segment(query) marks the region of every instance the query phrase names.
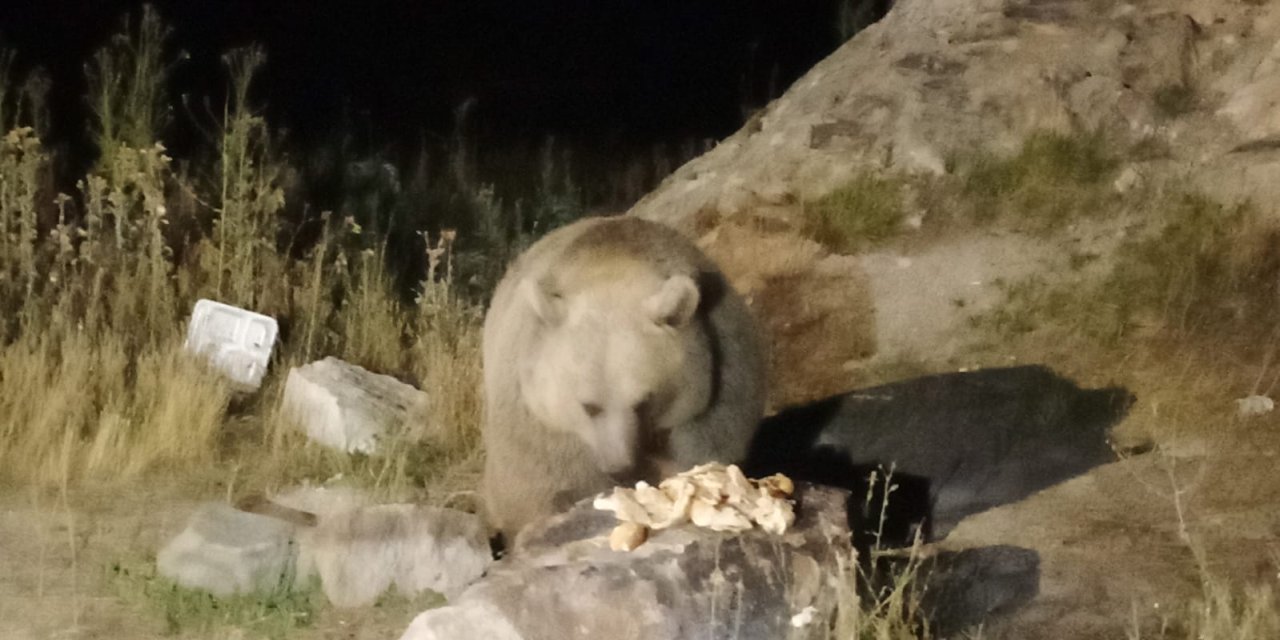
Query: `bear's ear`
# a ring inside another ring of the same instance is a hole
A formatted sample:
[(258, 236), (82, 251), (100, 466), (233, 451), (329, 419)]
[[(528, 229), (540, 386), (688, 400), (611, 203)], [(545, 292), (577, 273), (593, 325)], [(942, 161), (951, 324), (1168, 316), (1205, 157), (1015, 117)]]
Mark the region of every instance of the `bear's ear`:
[(558, 292), (549, 278), (531, 278), (524, 281), (520, 286), (522, 296), (539, 319), (547, 325), (554, 325), (559, 323), (563, 314), (563, 298)]
[(693, 279), (685, 275), (676, 275), (666, 279), (658, 292), (645, 301), (645, 310), (656, 324), (679, 328), (687, 324), (697, 310), (700, 300), (700, 292)]

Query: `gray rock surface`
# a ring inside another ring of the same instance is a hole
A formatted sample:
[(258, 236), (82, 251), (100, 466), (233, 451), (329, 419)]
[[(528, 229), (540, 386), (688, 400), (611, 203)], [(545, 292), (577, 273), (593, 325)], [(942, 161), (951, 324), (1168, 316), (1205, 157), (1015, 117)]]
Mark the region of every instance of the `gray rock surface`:
[(368, 606), (394, 585), (398, 593), (410, 595), (432, 590), (450, 599), (481, 576), (493, 559), (487, 531), (478, 515), (451, 509), (405, 503), (377, 504), (359, 490), (343, 487), (298, 487), (271, 497), (272, 510), (282, 509), (311, 517), (313, 525), (297, 529), (299, 580), (318, 575), (326, 597), (338, 607)]
[(282, 410), (287, 417), (297, 423), (313, 441), (344, 451), (372, 454), (379, 450), (380, 441), (395, 431), (404, 429), (405, 422), (422, 419), (428, 400), (427, 394), (390, 376), (375, 373), (333, 357), (294, 368), (289, 372), (282, 400)]
[[(463, 638), (530, 640), (574, 638), (607, 638), (612, 640), (828, 638), (829, 626), (841, 598), (852, 603), (852, 551), (846, 506), (849, 493), (836, 489), (802, 485), (797, 490), (797, 518), (794, 527), (779, 537), (755, 529), (740, 535), (718, 534), (685, 526), (654, 532), (646, 543), (631, 552), (613, 552), (606, 539), (616, 522), (611, 513), (593, 509), (589, 499), (525, 533), (514, 550), (448, 606), (420, 613), (401, 640), (437, 640)], [(1035, 551), (1008, 548), (947, 553), (926, 561), (924, 587), (926, 611), (936, 615), (933, 624), (938, 630), (951, 630), (1012, 609), (1034, 597), (1039, 574)]]
[(218, 503), (203, 504), (191, 517), (187, 527), (157, 554), (159, 573), (188, 588), (202, 589), (221, 596), (300, 584), (316, 576), (329, 601), (340, 608), (371, 605), (392, 586), (401, 594), (410, 596), (429, 591), (452, 597), (481, 576), (493, 559), (486, 529), (477, 515), (450, 509), (410, 504), (371, 504), (358, 492), (306, 488), (293, 490), (273, 499), (252, 495), (234, 506)]
[(612, 513), (592, 509), (590, 499), (522, 536), (520, 545), (450, 606), (425, 612), (416, 619), (402, 638), (409, 640), (480, 637), (494, 629), (516, 639), (607, 638), (613, 639), (742, 638), (817, 638), (818, 625), (809, 626), (813, 633), (790, 626), (791, 617), (810, 606), (829, 613), (835, 605), (838, 555), (850, 554), (843, 493), (835, 490), (808, 490), (801, 498), (795, 527), (780, 537), (754, 530), (736, 537), (680, 527), (655, 532), (649, 540), (631, 553), (610, 551), (606, 537), (616, 523)]
[[(821, 482), (850, 489), (854, 495), (866, 495), (870, 488), (865, 477), (877, 469), (893, 469), (896, 489), (886, 509), (886, 522), (871, 522), (896, 544), (910, 544), (910, 523), (927, 518), (932, 540), (941, 539), (964, 518), (998, 506), (1016, 502), (1116, 459), (1108, 434), (1126, 415), (1135, 398), (1124, 388), (1087, 389), (1043, 366), (1023, 366), (931, 375), (858, 390), (802, 406), (788, 408), (765, 419), (754, 442), (745, 471), (756, 478), (780, 472), (801, 481)], [(879, 507), (873, 499), (869, 512), (879, 513)]]
[[(948, 171), (946, 160), (980, 149), (1012, 153), (1031, 132), (1104, 128), (1117, 150), (1141, 142), (1166, 151), (1154, 157), (1130, 157), (1116, 175), (1118, 190), (1194, 187), (1228, 204), (1248, 197), (1268, 215), (1280, 214), (1280, 127), (1275, 105), (1280, 98), (1280, 4), (1202, 0), (1105, 1), (959, 0), (899, 0), (882, 20), (864, 30), (809, 71), (734, 134), (678, 169), (628, 213), (666, 222), (699, 237), (734, 223), (794, 235), (804, 217), (804, 202), (824, 195), (866, 171), (932, 175)], [(1106, 265), (1121, 230), (1096, 225), (1062, 241), (984, 233), (959, 238), (950, 232), (924, 237), (906, 253), (884, 249), (861, 256), (845, 269), (847, 288), (870, 286), (868, 299), (844, 307), (849, 318), (874, 310), (874, 335), (837, 345), (824, 333), (820, 340), (844, 359), (850, 372), (844, 391), (857, 383), (857, 368), (906, 359), (947, 362), (975, 343), (967, 319), (1003, 297), (996, 283), (1041, 276), (1051, 283), (1066, 271), (1072, 252), (1098, 254), (1097, 266)], [(783, 360), (784, 379), (804, 377), (805, 364)], [(732, 282), (750, 281), (758, 268), (725, 269)], [(841, 368), (819, 363), (821, 379), (839, 379)], [(766, 241), (737, 248), (746, 255), (765, 255)], [(811, 330), (798, 327), (785, 337), (792, 343)], [(810, 399), (792, 395), (781, 399), (785, 404)]]
[(409, 595), (432, 590), (450, 599), (482, 575), (493, 558), (487, 534), (478, 516), (450, 509), (408, 504), (387, 504), (343, 509), (320, 515), (316, 526), (299, 531), (298, 573), (300, 577), (318, 575), (327, 598), (338, 607), (368, 606), (394, 585), (398, 593)]
[(270, 589), (292, 580), (297, 553), (292, 537), (295, 527), (284, 520), (242, 511), (221, 503), (208, 503), (198, 508), (189, 519), (187, 527), (157, 554), (157, 568), (160, 574), (185, 587), (205, 590), (220, 596)]
[[(1114, 2), (999, 0), (899, 0), (883, 20), (867, 28), (814, 67), (747, 124), (708, 153), (684, 165), (632, 209), (632, 213), (692, 229), (700, 215), (774, 210), (794, 199), (822, 195), (855, 172), (867, 168), (891, 168), (920, 173), (940, 173), (949, 154), (979, 148), (1012, 151), (1031, 130), (1105, 126), (1137, 137), (1154, 136), (1174, 144), (1175, 162), (1165, 163), (1165, 171), (1234, 163), (1231, 152), (1240, 145), (1280, 134), (1280, 120), (1272, 108), (1280, 92), (1274, 71), (1280, 64), (1280, 8), (1268, 3), (1167, 0), (1140, 3)], [(1185, 114), (1166, 114), (1157, 103), (1156, 94), (1185, 85), (1195, 94)], [(1260, 195), (1277, 187), (1253, 180), (1245, 193)]]

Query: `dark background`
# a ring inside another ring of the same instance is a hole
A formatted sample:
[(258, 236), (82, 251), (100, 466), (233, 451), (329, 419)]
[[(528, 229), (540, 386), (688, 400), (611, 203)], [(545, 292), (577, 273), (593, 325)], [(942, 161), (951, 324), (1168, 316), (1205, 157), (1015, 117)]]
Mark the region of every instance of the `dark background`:
[[(764, 104), (837, 46), (839, 0), (432, 0), (428, 1), (258, 0), (162, 0), (152, 3), (174, 30), (171, 44), (191, 55), (173, 75), (172, 94), (205, 97), (219, 111), (225, 76), (218, 57), (229, 48), (255, 43), (265, 46), (269, 60), (255, 91), (274, 126), (284, 129), (291, 144), (307, 147), (340, 130), (376, 145), (446, 134), (453, 124), (453, 110), (466, 99), (475, 98), (472, 120), (486, 139), (531, 139), (551, 134), (619, 143), (649, 144), (659, 140), (723, 137), (741, 125), (744, 110)], [(18, 52), (18, 73), (39, 65), (53, 75), (53, 141), (79, 145), (85, 118), (83, 64), (120, 26), (125, 11), (139, 15), (141, 2), (114, 0), (4, 0), (0, 2), (0, 43)], [(180, 107), (172, 137), (181, 143), (188, 114)], [(887, 0), (860, 0), (886, 6)]]

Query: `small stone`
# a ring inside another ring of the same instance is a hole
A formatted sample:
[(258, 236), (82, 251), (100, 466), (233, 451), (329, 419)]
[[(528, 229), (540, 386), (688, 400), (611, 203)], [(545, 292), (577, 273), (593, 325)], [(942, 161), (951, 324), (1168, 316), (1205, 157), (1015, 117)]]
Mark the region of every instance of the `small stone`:
[(813, 621), (814, 617), (817, 612), (816, 608), (810, 605), (805, 608), (791, 618), (790, 623), (793, 628), (800, 628), (808, 626)]
[(1250, 396), (1236, 400), (1237, 406), (1237, 412), (1240, 417), (1252, 417), (1269, 413), (1274, 410), (1274, 402), (1271, 398), (1261, 395), (1250, 395)]
[(1127, 193), (1140, 185), (1142, 181), (1142, 175), (1133, 167), (1126, 167), (1116, 179), (1113, 183), (1113, 187), (1117, 193), (1123, 194)]

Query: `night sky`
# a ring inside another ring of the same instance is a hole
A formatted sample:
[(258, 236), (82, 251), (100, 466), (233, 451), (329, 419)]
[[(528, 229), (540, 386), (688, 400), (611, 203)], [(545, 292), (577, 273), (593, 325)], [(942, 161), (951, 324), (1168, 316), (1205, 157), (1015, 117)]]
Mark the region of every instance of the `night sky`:
[[(454, 107), (468, 96), (477, 99), (473, 120), (490, 136), (533, 139), (550, 133), (578, 137), (605, 136), (639, 142), (686, 137), (721, 138), (741, 125), (743, 102), (762, 104), (773, 86), (777, 93), (837, 46), (835, 23), (838, 0), (488, 0), (422, 1), (256, 0), (154, 1), (175, 32), (172, 43), (192, 55), (174, 77), (173, 92), (215, 96), (224, 81), (217, 56), (230, 47), (258, 42), (270, 56), (256, 94), (276, 127), (287, 127), (294, 142), (318, 139), (342, 126), (384, 141), (448, 132)], [(0, 41), (19, 53), (19, 70), (40, 64), (52, 73), (55, 84), (55, 138), (66, 138), (84, 127), (82, 64), (117, 29), (124, 11), (138, 12), (140, 3), (115, 0), (3, 0), (0, 4)]]

